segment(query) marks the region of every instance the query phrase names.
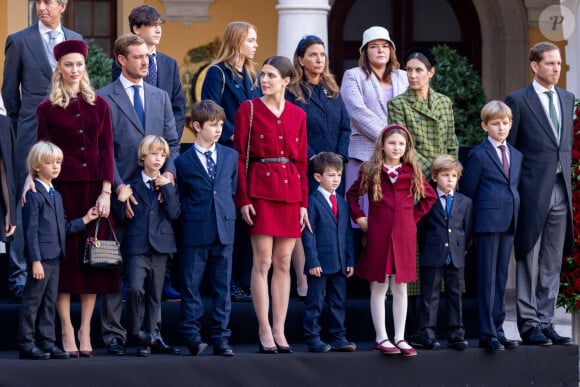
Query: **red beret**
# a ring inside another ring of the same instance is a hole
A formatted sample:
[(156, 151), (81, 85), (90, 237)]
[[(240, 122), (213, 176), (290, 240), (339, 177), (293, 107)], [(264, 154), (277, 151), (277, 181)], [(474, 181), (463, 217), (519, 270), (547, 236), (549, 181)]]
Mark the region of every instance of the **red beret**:
[(54, 47), (53, 51), (55, 58), (57, 61), (63, 56), (72, 53), (78, 53), (82, 55), (86, 58), (88, 54), (88, 47), (84, 41), (78, 40), (65, 40)]

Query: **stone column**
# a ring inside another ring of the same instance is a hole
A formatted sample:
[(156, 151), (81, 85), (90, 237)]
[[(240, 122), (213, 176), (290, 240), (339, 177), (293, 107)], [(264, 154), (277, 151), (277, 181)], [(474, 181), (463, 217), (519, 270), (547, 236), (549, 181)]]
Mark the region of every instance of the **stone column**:
[(278, 29), (278, 55), (282, 55), (292, 59), (294, 51), (299, 41), (303, 36), (312, 34), (318, 36), (325, 42), (325, 46), (328, 47), (328, 30), (327, 26), (328, 14), (330, 7), (328, 0), (279, 0), (276, 8), (279, 14)]

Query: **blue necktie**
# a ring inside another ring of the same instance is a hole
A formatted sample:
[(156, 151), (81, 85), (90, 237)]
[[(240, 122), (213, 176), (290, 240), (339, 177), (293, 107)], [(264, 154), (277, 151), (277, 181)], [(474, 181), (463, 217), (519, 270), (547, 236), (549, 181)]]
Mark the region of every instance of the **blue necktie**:
[[(453, 196), (451, 194), (447, 194), (446, 196), (445, 194), (445, 213), (447, 220), (448, 223), (449, 221), (451, 210), (453, 200)], [(449, 253), (446, 260), (446, 265), (449, 265), (451, 262), (451, 257), (450, 253)]]
[(204, 153), (206, 157), (207, 163), (207, 170), (208, 174), (212, 181), (215, 179), (216, 173), (216, 164), (211, 156), (212, 156), (212, 152), (209, 150)]
[(155, 180), (153, 179), (151, 179), (147, 181), (149, 187), (148, 192), (149, 198), (152, 203), (155, 199), (157, 195), (157, 193), (155, 189)]
[(155, 54), (149, 54), (148, 56), (149, 60), (148, 73), (144, 80), (146, 82), (156, 87), (158, 86), (158, 76), (156, 63), (155, 58)]
[(56, 30), (51, 30), (49, 31), (48, 32), (49, 37), (48, 44), (49, 48), (52, 54), (54, 48), (57, 43), (58, 31)]
[(53, 203), (55, 203), (55, 192), (53, 187), (50, 187), (48, 191), (48, 192), (52, 199)]
[(133, 88), (134, 92), (134, 100), (133, 102), (135, 111), (141, 123), (143, 128), (145, 128), (145, 116), (143, 104), (139, 91), (141, 86), (139, 85), (132, 85), (131, 87)]

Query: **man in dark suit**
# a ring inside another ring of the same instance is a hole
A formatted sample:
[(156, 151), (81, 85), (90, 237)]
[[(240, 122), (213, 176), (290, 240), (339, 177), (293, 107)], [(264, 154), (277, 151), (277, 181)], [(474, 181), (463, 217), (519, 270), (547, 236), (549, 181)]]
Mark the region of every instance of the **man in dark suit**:
[(200, 287), (207, 267), (213, 295), (213, 305), (211, 333), (214, 346), (213, 354), (232, 357), (234, 353), (228, 342), (231, 333), (228, 327), (231, 308), (230, 289), (236, 210), (234, 202), (238, 172), (238, 153), (230, 148), (217, 143), (225, 117), (225, 111), (212, 100), (204, 100), (194, 104), (192, 108), (192, 124), (196, 134), (196, 142), (176, 160), (179, 190), (182, 201), (181, 236), (182, 259), (181, 260), (182, 292), (180, 332), (184, 335), (191, 354), (197, 357), (207, 346), (201, 338), (201, 319), (205, 313), (200, 293)]
[[(330, 350), (349, 352), (356, 350), (356, 344), (347, 340), (345, 322), (346, 279), (354, 274), (354, 246), (348, 204), (343, 198), (335, 194), (340, 185), (343, 168), (342, 158), (338, 154), (327, 152), (320, 152), (312, 158), (311, 162), (314, 179), (320, 184), (309, 196), (308, 214), (312, 230), (304, 229), (302, 233), (302, 240), (306, 257), (304, 271), (307, 276), (308, 289), (305, 301), (303, 323), (307, 345), (310, 352), (326, 352)], [(329, 343), (324, 343), (320, 338), (321, 329), (319, 321), (324, 305), (325, 297), (329, 307), (328, 330), (333, 340)]]
[[(117, 193), (123, 186), (125, 181), (136, 175), (140, 168), (136, 156), (139, 143), (146, 135), (153, 134), (163, 137), (169, 143), (170, 155), (166, 161), (163, 174), (173, 182), (175, 174), (174, 160), (179, 155), (179, 143), (169, 97), (165, 91), (143, 82), (148, 70), (148, 51), (145, 41), (137, 35), (127, 34), (117, 38), (114, 47), (115, 60), (122, 70), (121, 76), (110, 84), (99, 90), (98, 94), (105, 98), (109, 104), (112, 122), (115, 156), (115, 171), (114, 182)], [(108, 346), (109, 352), (113, 354), (125, 354), (126, 330), (120, 325), (121, 313), (121, 294), (105, 295), (101, 300), (101, 316), (103, 340)], [(167, 346), (159, 335), (151, 348), (152, 352), (176, 353), (178, 349)], [(137, 203), (133, 196), (127, 202), (127, 214), (134, 216), (131, 205)]]
[[(149, 51), (149, 71), (144, 81), (167, 92), (171, 100), (178, 139), (182, 137), (185, 121), (185, 115), (186, 103), (182, 88), (177, 62), (172, 58), (158, 51), (156, 47), (160, 42), (162, 31), (162, 25), (165, 21), (163, 15), (153, 7), (146, 5), (141, 5), (132, 10), (128, 18), (130, 31), (145, 40)], [(173, 287), (172, 274), (172, 260), (168, 260), (162, 298), (169, 301), (180, 301), (181, 294)], [(112, 66), (112, 80), (117, 79), (122, 72), (114, 60)]]
[(461, 185), (462, 192), (472, 199), (474, 209), (472, 226), (477, 256), (477, 300), (479, 324), (479, 346), (490, 352), (518, 347), (517, 341), (506, 339), (503, 327), (505, 316), (505, 290), (507, 283), (508, 269), (518, 217), (520, 202), (518, 185), (522, 171), (522, 154), (506, 141), (511, 125), (512, 116), (510, 108), (501, 101), (494, 100), (487, 103), (481, 110), (482, 128), (488, 133), (488, 138), (469, 152), (465, 173)]
[(513, 111), (513, 125), (508, 141), (524, 155), (522, 175), (519, 187), (522, 204), (515, 241), (517, 310), (518, 327), (524, 344), (536, 345), (571, 344), (570, 338), (560, 336), (552, 325), (559, 286), (562, 256), (570, 254), (573, 244), (571, 182), (570, 178), (574, 95), (555, 86), (558, 82), (562, 65), (560, 52), (557, 46), (548, 42), (540, 42), (532, 47), (529, 54), (530, 66), (534, 76), (532, 84), (507, 96), (506, 101)]
[[(61, 24), (61, 16), (66, 8), (68, 0), (37, 0), (36, 5), (36, 12), (40, 22), (8, 36), (5, 45), (5, 57), (3, 77), (2, 94), (7, 114), (11, 119), (18, 152), (15, 152), (15, 182), (19, 193), (27, 173), (25, 163), (28, 152), (37, 139), (36, 116), (36, 110), (41, 101), (48, 96), (51, 86), (52, 76), (56, 63), (52, 50), (55, 45), (65, 40), (75, 39), (79, 41), (83, 39), (81, 35), (65, 28)], [(26, 262), (23, 256), (24, 252), (24, 242), (21, 228), (17, 228), (13, 240), (9, 247), (9, 287), (13, 298), (20, 298), (26, 279)], [(18, 224), (20, 224), (21, 208), (17, 209)]]
[(448, 347), (460, 350), (466, 349), (468, 344), (464, 337), (465, 333), (462, 317), (462, 293), (464, 286), (465, 250), (471, 231), (472, 205), (471, 199), (456, 191), (457, 180), (461, 177), (463, 168), (457, 159), (450, 155), (440, 155), (431, 163), (431, 177), (436, 184), (436, 191), (439, 199), (433, 206), (428, 214), (421, 221), (418, 228), (418, 237), (421, 254), (420, 266), (421, 274), (421, 303), (419, 309), (419, 328), (417, 336), (413, 338), (411, 344), (428, 349), (437, 349), (440, 345), (435, 336), (442, 279), (445, 282), (446, 305), (448, 320)]

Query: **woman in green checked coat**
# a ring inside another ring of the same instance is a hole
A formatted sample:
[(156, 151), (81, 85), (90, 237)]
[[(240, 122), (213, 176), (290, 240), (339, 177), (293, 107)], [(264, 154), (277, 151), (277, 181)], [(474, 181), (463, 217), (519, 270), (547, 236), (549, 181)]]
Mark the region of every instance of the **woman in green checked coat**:
[[(436, 58), (428, 48), (411, 48), (406, 54), (403, 62), (406, 68), (409, 87), (404, 93), (394, 98), (388, 102), (389, 124), (398, 124), (406, 127), (412, 136), (415, 143), (415, 155), (427, 180), (430, 180), (430, 163), (439, 155), (448, 154), (458, 157), (458, 141), (455, 133), (453, 112), (451, 100), (446, 96), (436, 92), (430, 88), (430, 81), (435, 72)], [(417, 281), (408, 285), (408, 296), (415, 296), (420, 295), (420, 274), (419, 266), (417, 262)], [(407, 320), (412, 327), (417, 319), (411, 306)], [(409, 300), (409, 305), (415, 305), (414, 297)], [(418, 247), (417, 255), (418, 259), (421, 253)], [(417, 344), (419, 344), (411, 337), (408, 339)]]
[(436, 59), (430, 50), (426, 48), (412, 48), (406, 55), (404, 61), (406, 67), (409, 86), (406, 92), (388, 102), (389, 124), (398, 124), (407, 128), (413, 137), (415, 144), (416, 156), (428, 180), (430, 176), (430, 166), (435, 157), (442, 154), (450, 154), (457, 157), (458, 151), (458, 142), (455, 134), (454, 119), (451, 100), (446, 96), (436, 92), (430, 88), (430, 80), (435, 73)]

